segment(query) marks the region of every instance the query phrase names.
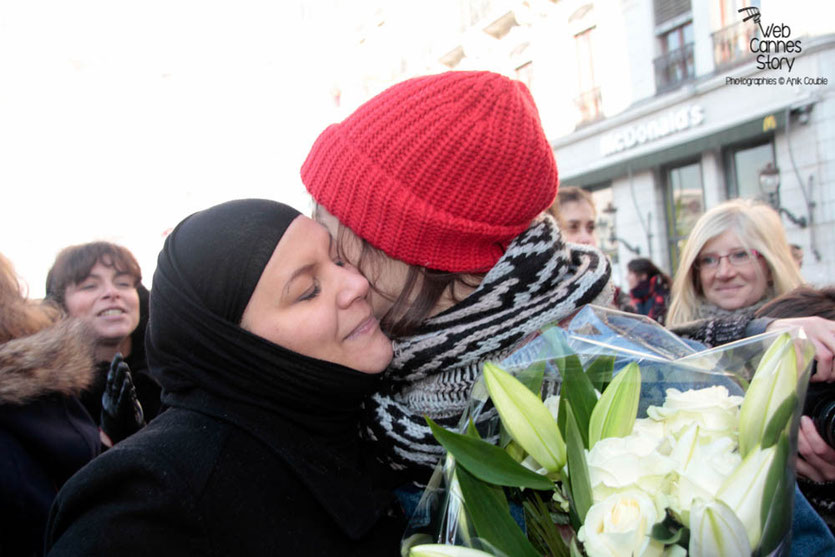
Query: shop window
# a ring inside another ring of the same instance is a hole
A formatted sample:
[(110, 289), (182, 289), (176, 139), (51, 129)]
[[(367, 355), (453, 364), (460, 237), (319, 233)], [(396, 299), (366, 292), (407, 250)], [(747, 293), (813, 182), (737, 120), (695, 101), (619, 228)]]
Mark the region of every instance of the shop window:
[(776, 165), (774, 154), (773, 141), (729, 149), (725, 156), (729, 198), (749, 198), (767, 201), (767, 195), (761, 190), (760, 175), (770, 164), (772, 168)]
[(661, 92), (669, 90), (691, 79), (695, 76), (693, 29), (692, 20), (676, 27), (659, 35), (661, 56), (654, 60), (656, 83), (656, 91)]
[(704, 212), (704, 193), (700, 162), (691, 162), (666, 168), (665, 173), (666, 186), (665, 193), (665, 198), (667, 218), (668, 244), (670, 260), (670, 268), (675, 270), (678, 266), (680, 254), (685, 242), (696, 222)]

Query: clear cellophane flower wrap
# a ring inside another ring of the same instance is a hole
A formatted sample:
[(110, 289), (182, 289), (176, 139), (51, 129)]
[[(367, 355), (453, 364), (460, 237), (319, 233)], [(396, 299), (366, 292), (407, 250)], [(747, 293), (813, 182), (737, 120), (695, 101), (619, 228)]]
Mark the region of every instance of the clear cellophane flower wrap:
[(426, 488), (403, 541), (403, 554), (418, 557), (446, 555), (568, 556), (691, 555), (789, 555), (795, 481), (794, 463), (800, 417), (815, 350), (800, 329), (760, 335), (709, 350), (681, 339), (646, 317), (588, 305), (563, 328), (547, 327), (528, 337), (505, 360), (487, 363), (471, 394), (471, 403), (456, 431), (447, 431), (430, 422), (436, 437), (448, 451)]

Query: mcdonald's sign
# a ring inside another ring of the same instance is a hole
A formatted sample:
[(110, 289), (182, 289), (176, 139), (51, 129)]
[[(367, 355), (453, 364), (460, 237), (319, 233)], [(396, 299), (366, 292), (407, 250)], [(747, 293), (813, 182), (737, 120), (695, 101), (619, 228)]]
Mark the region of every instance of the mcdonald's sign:
[(776, 129), (777, 127), (776, 117), (773, 115), (769, 115), (763, 118), (762, 127), (762, 131), (765, 132)]

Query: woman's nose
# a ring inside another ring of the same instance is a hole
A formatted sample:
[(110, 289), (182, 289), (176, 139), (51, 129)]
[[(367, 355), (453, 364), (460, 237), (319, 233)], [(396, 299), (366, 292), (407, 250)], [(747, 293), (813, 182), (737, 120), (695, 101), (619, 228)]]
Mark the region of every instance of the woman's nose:
[(367, 297), (370, 287), (368, 280), (353, 266), (347, 266), (343, 267), (338, 267), (339, 271), (336, 276), (339, 282), (337, 298), (337, 302), (340, 307), (348, 307), (355, 301), (359, 299), (364, 299)]
[(586, 231), (582, 231), (578, 236), (577, 243), (584, 245), (588, 245), (591, 246), (596, 247), (596, 240), (593, 234)]
[(120, 294), (119, 290), (115, 284), (111, 282), (104, 282), (104, 292), (103, 297), (108, 298), (117, 298)]
[(727, 257), (724, 257), (720, 259), (719, 265), (715, 274), (720, 277), (726, 277), (733, 276), (736, 272), (736, 268), (732, 265)]

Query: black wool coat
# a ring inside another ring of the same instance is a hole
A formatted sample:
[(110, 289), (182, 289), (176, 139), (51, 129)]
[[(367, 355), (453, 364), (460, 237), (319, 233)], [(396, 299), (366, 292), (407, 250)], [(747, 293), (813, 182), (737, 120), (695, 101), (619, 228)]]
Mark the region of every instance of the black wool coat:
[(336, 459), (322, 458), (320, 441), (297, 433), (291, 424), (272, 424), (256, 434), (215, 416), (184, 408), (169, 408), (138, 433), (112, 448), (76, 474), (61, 490), (51, 512), (46, 542), (49, 556), (143, 555), (164, 556), (294, 555), (386, 556), (397, 555), (404, 524), (400, 509), (391, 505), (391, 494), (373, 487), (373, 474)]
[(91, 344), (84, 336), (82, 323), (66, 321), (33, 335), (0, 344), (0, 557), (29, 556), (42, 555), (44, 532), (50, 507), (59, 489), (67, 479), (102, 451), (98, 429), (76, 396), (91, 380), (93, 368)]

